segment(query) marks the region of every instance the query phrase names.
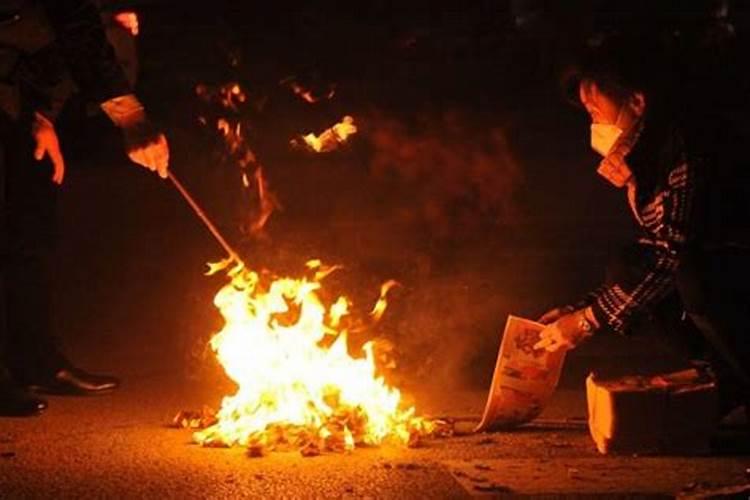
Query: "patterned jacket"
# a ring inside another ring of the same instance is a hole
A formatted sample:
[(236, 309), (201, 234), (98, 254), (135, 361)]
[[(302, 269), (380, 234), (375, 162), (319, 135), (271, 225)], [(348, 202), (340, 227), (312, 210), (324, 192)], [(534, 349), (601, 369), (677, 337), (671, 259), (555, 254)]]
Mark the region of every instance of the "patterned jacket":
[(98, 103), (132, 92), (125, 77), (106, 38), (98, 10), (94, 4), (85, 0), (16, 0), (0, 3), (0, 109), (15, 119), (21, 113), (38, 110), (53, 119), (58, 113), (65, 101), (74, 90), (73, 82), (88, 99)]
[(658, 303), (675, 289), (675, 274), (686, 252), (697, 248), (704, 253), (730, 246), (750, 249), (750, 178), (740, 158), (730, 153), (727, 144), (730, 140), (725, 126), (706, 127), (706, 121), (698, 120), (700, 127), (680, 127), (670, 120), (648, 116), (635, 134), (615, 145), (612, 152), (603, 161), (625, 161), (633, 173), (635, 181), (629, 189), (628, 197), (632, 211), (642, 233), (638, 241), (641, 261), (616, 281), (609, 282), (590, 294), (584, 304), (591, 306), (597, 321), (619, 333), (627, 333), (631, 320)]

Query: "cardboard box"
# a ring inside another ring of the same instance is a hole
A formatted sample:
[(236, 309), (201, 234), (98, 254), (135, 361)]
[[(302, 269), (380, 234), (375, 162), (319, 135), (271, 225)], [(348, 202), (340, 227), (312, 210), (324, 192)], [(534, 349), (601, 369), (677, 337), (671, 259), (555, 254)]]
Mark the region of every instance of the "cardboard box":
[(600, 454), (701, 454), (709, 452), (709, 439), (718, 419), (718, 403), (715, 382), (694, 369), (651, 377), (645, 376), (631, 376), (608, 380), (600, 380), (592, 373), (586, 380), (590, 432)]

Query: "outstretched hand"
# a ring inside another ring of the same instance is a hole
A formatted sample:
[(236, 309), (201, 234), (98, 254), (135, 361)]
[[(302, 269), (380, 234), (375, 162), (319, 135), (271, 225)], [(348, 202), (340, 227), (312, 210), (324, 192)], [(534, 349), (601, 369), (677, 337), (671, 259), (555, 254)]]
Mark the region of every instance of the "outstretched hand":
[(126, 151), (130, 159), (135, 163), (156, 172), (163, 178), (167, 178), (168, 174), (169, 154), (169, 147), (165, 135), (155, 127), (148, 118), (143, 106), (134, 94), (127, 94), (104, 101), (101, 105), (102, 110), (107, 114), (114, 124), (122, 130)]
[(143, 120), (122, 128), (126, 151), (129, 157), (133, 162), (159, 174), (160, 178), (167, 178), (169, 161), (169, 148), (167, 140), (164, 134), (159, 131), (145, 118)]
[(574, 348), (594, 332), (581, 329), (582, 321), (586, 320), (584, 311), (580, 310), (562, 316), (554, 322), (545, 327), (540, 334), (540, 340), (534, 345), (534, 349), (544, 349), (550, 352), (555, 352), (560, 349), (564, 349), (568, 350)]
[(574, 311), (574, 308), (570, 306), (562, 306), (550, 310), (541, 316), (536, 322), (541, 323), (547, 325), (553, 323), (559, 319), (563, 316), (570, 313)]

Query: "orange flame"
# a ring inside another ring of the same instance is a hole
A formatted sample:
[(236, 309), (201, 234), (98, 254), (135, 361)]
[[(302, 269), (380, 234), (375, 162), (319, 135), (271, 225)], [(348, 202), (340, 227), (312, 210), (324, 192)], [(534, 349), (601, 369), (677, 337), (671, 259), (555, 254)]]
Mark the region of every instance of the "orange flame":
[(139, 22), (137, 14), (135, 12), (127, 11), (123, 11), (125, 12), (120, 12), (114, 15), (114, 20), (123, 28), (127, 31), (133, 36), (138, 36), (139, 32)]
[(205, 101), (216, 103), (226, 109), (230, 109), (234, 111), (239, 111), (240, 107), (247, 102), (247, 95), (238, 82), (230, 82), (217, 87), (213, 87), (205, 84), (198, 84), (195, 89), (196, 94)]
[(220, 271), (224, 270), (234, 261), (234, 257), (228, 257), (216, 263), (208, 263), (209, 270), (205, 274), (208, 276), (214, 275)]
[[(261, 233), (273, 212), (282, 208), (275, 194), (270, 190), (261, 165), (255, 154), (249, 146), (245, 137), (242, 122), (238, 121), (232, 123), (226, 118), (219, 118), (216, 123), (216, 128), (224, 139), (229, 156), (237, 163), (241, 170), (241, 179), (243, 187), (248, 190), (253, 206), (253, 216), (244, 227), (252, 235), (257, 236)], [(221, 87), (220, 96), (234, 96), (244, 102), (244, 93), (238, 84), (229, 84)], [(231, 106), (231, 100), (227, 97), (222, 97), (222, 102)], [(199, 85), (197, 90), (199, 94), (209, 92)], [(201, 123), (206, 123), (204, 118)]]
[(306, 89), (294, 81), (290, 86), (295, 95), (297, 95), (305, 101), (311, 104), (319, 102), (323, 98), (328, 99), (332, 99), (335, 94), (335, 89), (331, 88), (327, 94), (322, 97), (317, 97), (313, 95), (312, 91)]
[[(347, 141), (348, 137), (358, 132), (353, 117), (347, 115), (338, 123), (327, 129), (318, 135), (312, 133), (302, 136), (305, 146), (312, 151), (319, 153), (329, 152), (334, 150)], [(292, 145), (301, 145), (299, 141), (293, 140)]]
[[(255, 219), (250, 222), (249, 227), (250, 234), (257, 234), (261, 232), (265, 226), (268, 220), (275, 210), (282, 208), (275, 195), (271, 192), (263, 175), (262, 167), (258, 167), (255, 171), (254, 179), (257, 187), (257, 196), (259, 204), (258, 214)], [(251, 187), (246, 176), (242, 179), (245, 187)]]
[(390, 290), (396, 286), (399, 286), (400, 284), (394, 280), (389, 280), (381, 285), (380, 296), (373, 309), (370, 314), (376, 322), (379, 321), (384, 313), (387, 306), (387, 295)]
[[(230, 281), (215, 296), (214, 302), (224, 318), (224, 327), (211, 338), (210, 345), (226, 373), (238, 386), (236, 393), (223, 399), (215, 424), (192, 435), (195, 441), (206, 446), (223, 445), (247, 445), (249, 456), (263, 456), (265, 448), (293, 444), (305, 456), (313, 456), (322, 450), (350, 451), (359, 445), (374, 445), (391, 438), (409, 445), (419, 436), (432, 432), (436, 424), (415, 416), (415, 407), (402, 407), (400, 390), (388, 385), (376, 365), (374, 341), (363, 344), (360, 355), (350, 355), (347, 327), (355, 323), (345, 320), (353, 304), (343, 295), (327, 306), (321, 297), (322, 280), (341, 267), (324, 265), (319, 259), (307, 262), (310, 277), (297, 279), (286, 277), (272, 279), (246, 268), (234, 258), (209, 265), (208, 275), (224, 270)], [(257, 196), (258, 214), (249, 226), (252, 233), (262, 230), (271, 214), (280, 204), (268, 187), (262, 168), (246, 141), (242, 124), (222, 117), (215, 125), (226, 141), (229, 154), (239, 163), (243, 187)], [(325, 152), (335, 150), (357, 131), (353, 117), (345, 116), (341, 121), (317, 136), (310, 134), (303, 137), (304, 145), (314, 151)], [(207, 100), (218, 101), (226, 108), (237, 109), (237, 104), (245, 101), (245, 94), (237, 84), (231, 84), (213, 92), (201, 85), (195, 90)], [(380, 296), (371, 313), (377, 322), (387, 307), (386, 294), (398, 283), (390, 281), (381, 285)], [(300, 87), (295, 91), (309, 102), (314, 98)]]
[[(194, 434), (194, 440), (205, 445), (220, 443), (228, 445), (266, 446), (283, 433), (285, 442), (291, 439), (300, 447), (346, 451), (362, 444), (375, 445), (391, 437), (406, 444), (414, 434), (430, 432), (431, 423), (416, 417), (414, 407), (402, 408), (400, 391), (389, 386), (377, 372), (372, 342), (365, 343), (360, 357), (350, 356), (346, 330), (337, 330), (341, 317), (348, 313), (349, 301), (342, 296), (330, 307), (325, 306), (318, 293), (322, 286), (319, 280), (280, 278), (264, 284), (257, 273), (236, 266), (228, 272), (231, 282), (219, 291), (214, 300), (225, 320), (224, 328), (213, 337), (210, 343), (226, 373), (239, 387), (234, 395), (225, 397), (217, 415), (218, 423)], [(382, 286), (381, 299), (395, 283), (390, 281)], [(322, 267), (319, 261), (310, 261), (308, 268)]]
[(309, 104), (313, 104), (319, 102), (324, 99), (329, 100), (335, 96), (335, 85), (328, 85), (328, 90), (325, 94), (317, 95), (310, 89), (306, 88), (297, 81), (296, 80), (297, 76), (288, 76), (279, 82), (280, 85), (285, 85), (296, 95)]
[(316, 271), (315, 276), (315, 281), (321, 281), (329, 275), (334, 272), (343, 268), (343, 266), (339, 265), (328, 266), (323, 264), (319, 259), (314, 259), (308, 261), (305, 266), (311, 269)]

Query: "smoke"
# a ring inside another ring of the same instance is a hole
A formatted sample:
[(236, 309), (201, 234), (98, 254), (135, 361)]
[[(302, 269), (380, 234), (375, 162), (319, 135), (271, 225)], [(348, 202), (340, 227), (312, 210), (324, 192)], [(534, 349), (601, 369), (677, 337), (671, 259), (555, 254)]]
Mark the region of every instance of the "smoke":
[[(356, 276), (371, 275), (381, 280), (394, 278), (404, 285), (394, 291), (379, 332), (391, 341), (398, 364), (399, 383), (433, 387), (457, 387), (484, 382), (491, 370), (498, 334), (511, 303), (498, 273), (502, 272), (494, 249), (503, 247), (504, 228), (514, 224), (521, 215), (517, 195), (523, 181), (523, 171), (515, 157), (505, 128), (497, 117), (463, 110), (414, 113), (370, 113), (361, 120), (367, 170), (365, 181), (355, 188), (359, 191), (333, 217), (334, 225), (349, 228), (349, 242), (361, 242), (351, 246), (343, 259), (357, 266)], [(352, 213), (358, 214), (356, 225), (342, 222)]]
[(391, 185), (398, 195), (393, 201), (394, 211), (408, 223), (421, 227), (433, 237), (444, 239), (458, 238), (486, 226), (509, 220), (516, 212), (513, 195), (521, 180), (521, 171), (512, 153), (504, 130), (496, 124), (488, 123), (485, 117), (459, 111), (422, 113), (409, 120), (378, 114), (374, 115), (370, 124), (370, 138), (373, 154), (369, 166), (374, 182)]

